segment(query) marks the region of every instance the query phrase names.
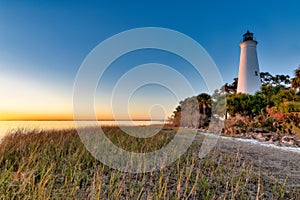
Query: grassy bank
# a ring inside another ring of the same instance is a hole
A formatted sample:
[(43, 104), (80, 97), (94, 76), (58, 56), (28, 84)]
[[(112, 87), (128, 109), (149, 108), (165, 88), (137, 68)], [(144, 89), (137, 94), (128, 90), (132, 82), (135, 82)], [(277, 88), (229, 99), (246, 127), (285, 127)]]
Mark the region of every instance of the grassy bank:
[[(275, 180), (266, 181), (250, 162), (248, 164), (240, 155), (224, 154), (220, 153), (217, 148), (204, 159), (198, 159), (198, 152), (201, 141), (194, 142), (187, 152), (169, 166), (154, 172), (137, 174), (120, 172), (112, 169), (93, 158), (85, 148), (75, 130), (64, 130), (54, 131), (32, 131), (25, 134), (19, 131), (4, 138), (0, 146), (0, 199), (123, 199), (252, 199), (283, 199), (300, 197), (300, 191), (296, 188), (288, 188), (284, 183), (279, 183)], [(170, 131), (166, 133), (162, 132), (153, 137), (147, 139), (130, 137), (125, 134), (117, 127), (107, 127), (103, 129), (107, 136), (116, 144), (127, 150), (138, 152), (149, 152), (160, 148), (172, 139), (173, 135)]]

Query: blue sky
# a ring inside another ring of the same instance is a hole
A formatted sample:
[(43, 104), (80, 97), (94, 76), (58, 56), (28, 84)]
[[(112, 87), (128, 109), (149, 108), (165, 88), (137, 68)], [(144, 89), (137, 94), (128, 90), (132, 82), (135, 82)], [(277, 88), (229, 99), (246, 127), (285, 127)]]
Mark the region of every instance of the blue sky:
[[(249, 29), (255, 36), (258, 41), (258, 56), (261, 71), (268, 71), (273, 74), (293, 74), (293, 70), (300, 64), (300, 22), (299, 1), (251, 1), (247, 3), (241, 1), (102, 1), (20, 1), (9, 0), (0, 2), (0, 90), (1, 94), (0, 107), (0, 113), (29, 113), (34, 105), (36, 115), (46, 111), (51, 115), (72, 112), (72, 89), (77, 71), (84, 59), (92, 49), (102, 41), (118, 33), (129, 29), (141, 27), (162, 27), (176, 30), (189, 36), (201, 44), (207, 51), (213, 59), (221, 72), (224, 82), (230, 82), (238, 75), (239, 49), (239, 43), (244, 32)], [(129, 68), (133, 64), (153, 61), (176, 65), (181, 62), (177, 60), (170, 55), (164, 56), (162, 52), (149, 52), (145, 51), (128, 59), (123, 59), (123, 64)], [(121, 72), (114, 70), (106, 76), (107, 85), (112, 84), (113, 76)], [(196, 81), (192, 71), (188, 67), (181, 70), (190, 79)], [(199, 87), (196, 87), (196, 94), (205, 90), (199, 82)], [(169, 107), (176, 106), (176, 100), (172, 100)], [(145, 89), (148, 95), (151, 90)]]

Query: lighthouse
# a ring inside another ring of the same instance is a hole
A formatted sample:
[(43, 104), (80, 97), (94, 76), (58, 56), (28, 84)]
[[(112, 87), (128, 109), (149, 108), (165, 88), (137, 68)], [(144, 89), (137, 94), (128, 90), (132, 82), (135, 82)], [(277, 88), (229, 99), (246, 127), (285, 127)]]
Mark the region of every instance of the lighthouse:
[(253, 34), (248, 31), (243, 35), (243, 40), (240, 44), (240, 56), (239, 71), (238, 78), (237, 93), (255, 94), (255, 92), (259, 91), (261, 86), (261, 83), (259, 67), (256, 48), (258, 42), (257, 41), (253, 39)]

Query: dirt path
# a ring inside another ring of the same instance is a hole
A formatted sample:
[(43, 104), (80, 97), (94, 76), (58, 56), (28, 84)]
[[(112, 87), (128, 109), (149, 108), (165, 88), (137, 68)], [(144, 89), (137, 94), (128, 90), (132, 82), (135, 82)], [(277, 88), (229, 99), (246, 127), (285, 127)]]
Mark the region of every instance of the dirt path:
[(220, 152), (231, 154), (238, 154), (251, 163), (253, 163), (255, 170), (259, 171), (260, 170), (264, 176), (264, 178), (271, 180), (269, 181), (279, 180), (280, 182), (286, 180), (287, 186), (300, 187), (300, 153), (290, 151), (277, 148), (270, 146), (263, 146), (259, 144), (237, 139), (231, 138), (219, 137), (216, 145)]

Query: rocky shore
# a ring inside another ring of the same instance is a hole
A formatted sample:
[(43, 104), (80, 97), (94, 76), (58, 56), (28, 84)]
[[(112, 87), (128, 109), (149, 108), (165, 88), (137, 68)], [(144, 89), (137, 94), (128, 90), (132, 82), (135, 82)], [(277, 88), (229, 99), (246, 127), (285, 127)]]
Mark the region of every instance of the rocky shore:
[(232, 133), (224, 132), (220, 135), (226, 136), (237, 137), (248, 139), (253, 139), (257, 140), (261, 142), (269, 142), (275, 145), (279, 146), (283, 146), (300, 147), (300, 140), (293, 136), (283, 135), (274, 132), (270, 132), (264, 129), (260, 128), (253, 128), (249, 130), (251, 131), (241, 132), (237, 130), (233, 131)]
[(251, 123), (244, 118), (239, 117), (234, 119), (229, 120), (225, 123), (225, 127), (222, 130), (221, 135), (225, 136), (236, 137), (247, 139), (253, 139), (257, 140), (261, 142), (268, 142), (278, 146), (299, 147), (300, 147), (300, 143), (299, 132), (298, 134), (290, 129), (287, 129), (279, 130), (273, 127), (266, 128), (258, 127), (253, 127)]

